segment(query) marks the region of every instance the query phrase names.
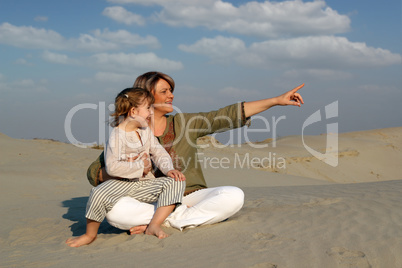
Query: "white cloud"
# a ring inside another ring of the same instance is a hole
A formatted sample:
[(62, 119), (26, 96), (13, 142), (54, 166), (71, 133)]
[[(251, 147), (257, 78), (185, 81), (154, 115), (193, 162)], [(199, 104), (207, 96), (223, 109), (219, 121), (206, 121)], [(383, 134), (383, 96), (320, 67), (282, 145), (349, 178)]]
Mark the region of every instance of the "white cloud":
[(13, 85), (20, 87), (32, 87), (36, 84), (35, 83), (32, 79), (22, 79), (24, 80), (19, 80), (13, 83)]
[(108, 40), (104, 40), (100, 39), (88, 34), (80, 34), (79, 38), (70, 40), (71, 46), (70, 44), (69, 48), (73, 48), (74, 50), (97, 51), (116, 50), (120, 48), (121, 46), (117, 43), (119, 42), (109, 42)]
[(48, 17), (44, 16), (37, 16), (33, 19), (36, 21), (47, 22), (48, 21)]
[(150, 36), (142, 37), (124, 30), (119, 30), (115, 32), (106, 29), (102, 31), (98, 29), (94, 31), (94, 35), (86, 34), (82, 34), (77, 38), (67, 39), (55, 31), (37, 28), (30, 26), (15, 26), (8, 23), (4, 23), (0, 25), (0, 43), (22, 48), (37, 49), (62, 50), (75, 51), (99, 51), (116, 50), (128, 47), (141, 46), (139, 45), (149, 46), (153, 48), (159, 47), (160, 45), (156, 37)]
[(241, 40), (237, 38), (231, 38), (219, 36), (212, 39), (208, 38), (203, 38), (194, 44), (189, 46), (185, 45), (179, 45), (179, 49), (180, 49), (186, 52), (198, 54), (202, 54), (206, 55), (215, 61), (219, 61), (222, 59), (227, 59), (237, 55), (246, 51), (247, 49), (245, 43)]
[(399, 94), (401, 93), (401, 89), (394, 86), (386, 85), (381, 85), (369, 84), (365, 84), (367, 85), (362, 85), (358, 87), (358, 90), (362, 92), (363, 94), (366, 93), (374, 93), (383, 95), (386, 94)]
[(22, 48), (41, 49), (57, 49), (57, 50), (66, 48), (66, 39), (56, 32), (51, 30), (41, 29), (35, 28), (31, 26), (22, 26), (20, 27), (12, 25), (8, 23), (4, 23), (0, 25), (0, 43)]
[(26, 59), (20, 58), (16, 60), (15, 63), (16, 64), (21, 65), (32, 66), (33, 64), (28, 62)]
[[(149, 5), (162, 5), (166, 4), (166, 0), (106, 0), (111, 3), (122, 4), (139, 4), (148, 6)], [(169, 2), (176, 5), (180, 4), (185, 5), (194, 5), (209, 4), (216, 1), (217, 0), (170, 0)]]
[(343, 71), (326, 69), (295, 69), (287, 71), (283, 74), (284, 78), (289, 80), (296, 79), (302, 79), (306, 80), (311, 79), (326, 80), (324, 81), (333, 80), (348, 80), (353, 78), (353, 75), (351, 73)]
[(205, 38), (191, 45), (180, 45), (179, 48), (184, 51), (209, 56), (213, 62), (218, 57), (219, 61), (227, 63), (235, 62), (240, 65), (261, 68), (297, 67), (311, 69), (328, 69), (364, 67), (379, 67), (397, 64), (401, 64), (401, 55), (393, 53), (385, 49), (369, 47), (364, 43), (352, 42), (343, 37), (327, 36), (317, 36), (275, 40), (253, 43), (248, 47), (239, 45), (233, 46), (233, 50), (229, 49), (229, 53), (226, 47), (229, 44), (243, 43), (240, 39), (219, 36), (212, 39)]
[(369, 47), (364, 43), (356, 42), (350, 42), (347, 38), (331, 36), (314, 36), (312, 37), (306, 37), (290, 39), (269, 41), (251, 44), (250, 49), (251, 52), (262, 56), (266, 61), (271, 60), (276, 62), (280, 61), (286, 64), (296, 64), (302, 67), (303, 66), (321, 68), (325, 67), (329, 68), (344, 67), (378, 67), (396, 64), (400, 64), (401, 56), (384, 49)]
[(125, 30), (118, 30), (114, 32), (107, 29), (101, 30), (98, 29), (93, 32), (95, 36), (101, 39), (110, 41), (118, 43), (122, 45), (133, 47), (134, 46), (141, 46), (139, 45), (147, 46), (153, 48), (159, 48), (160, 44), (157, 38), (148, 34), (146, 37), (142, 37), (137, 34), (133, 34)]
[(0, 84), (0, 92), (6, 93), (5, 92), (20, 94), (23, 93), (27, 93), (26, 97), (27, 96), (32, 94), (41, 93), (46, 93), (50, 91), (46, 88), (47, 81), (42, 79), (38, 82), (34, 80), (30, 79), (23, 79), (12, 81), (6, 81), (5, 79), (1, 79), (1, 74), (0, 76), (0, 80), (3, 80)]
[(255, 90), (245, 89), (241, 89), (233, 87), (226, 87), (218, 91), (219, 94), (224, 96), (236, 99), (241, 99), (258, 96), (261, 94), (259, 92)]
[(140, 15), (132, 13), (128, 11), (122, 7), (116, 6), (112, 6), (114, 7), (109, 7), (105, 8), (102, 14), (114, 20), (125, 24), (130, 25), (134, 24), (142, 26), (145, 25), (145, 19)]
[(44, 51), (42, 55), (42, 58), (47, 61), (49, 62), (61, 64), (73, 64), (78, 62), (75, 60), (69, 59), (69, 57), (67, 55), (63, 54), (55, 53), (47, 51)]
[(230, 104), (230, 102), (235, 103), (239, 101), (252, 98), (256, 99), (260, 99), (264, 97), (262, 93), (257, 90), (243, 89), (231, 86), (229, 86), (219, 89), (213, 88), (212, 91), (216, 93), (212, 94), (206, 94), (204, 87), (203, 89), (187, 84), (177, 84), (175, 91), (175, 96), (174, 103), (177, 107), (175, 112), (187, 111), (207, 111), (210, 109), (214, 109), (217, 107), (221, 107), (223, 99), (226, 103)]
[(161, 70), (166, 72), (183, 69), (183, 64), (180, 62), (158, 57), (155, 53), (141, 53), (137, 54), (131, 53), (100, 53), (94, 54), (88, 57), (76, 59), (72, 58), (65, 54), (51, 52), (49, 51), (45, 51), (41, 54), (43, 59), (49, 62), (61, 64), (83, 65), (98, 70), (102, 70), (95, 75), (95, 80), (100, 81), (113, 81), (117, 82), (127, 80), (131, 81), (133, 72), (137, 71), (152, 70), (150, 69)]
[(132, 74), (126, 74), (107, 72), (97, 72), (95, 76), (95, 80), (102, 82), (120, 83), (123, 81), (128, 81), (133, 82), (133, 78), (134, 79)]
[(179, 70), (183, 68), (182, 63), (159, 57), (153, 53), (140, 53), (142, 54), (127, 53), (129, 54), (123, 53), (110, 54), (106, 53), (99, 53), (91, 56), (92, 64), (100, 68), (110, 70), (121, 72), (133, 72), (133, 70), (151, 70), (155, 69), (157, 70), (168, 71)]
[(235, 6), (230, 3), (219, 0), (207, 0), (203, 1), (199, 0), (188, 1), (182, 0), (166, 1), (158, 0), (147, 1), (143, 0), (112, 0), (108, 2), (123, 4), (156, 5), (160, 5), (163, 9), (159, 12), (154, 14), (155, 19), (170, 26), (183, 27), (195, 27), (199, 26), (214, 30), (238, 34), (263, 38), (315, 35), (326, 35), (346, 32), (350, 30), (350, 20), (348, 16), (340, 14), (326, 5), (325, 1), (321, 0), (317, 0), (312, 2), (304, 2), (300, 0), (276, 2), (272, 1), (258, 2), (254, 1), (245, 3), (244, 5)]
[(42, 55), (43, 59), (49, 62), (61, 64), (66, 64), (83, 65), (98, 70), (102, 70), (95, 75), (95, 80), (100, 81), (109, 81), (113, 82), (130, 81), (132, 80), (132, 73), (137, 71), (152, 70), (159, 70), (167, 72), (182, 69), (184, 65), (180, 62), (158, 57), (155, 53), (141, 53), (137, 54), (131, 53), (98, 53), (88, 57), (77, 59), (71, 58), (67, 55), (48, 51), (44, 51)]

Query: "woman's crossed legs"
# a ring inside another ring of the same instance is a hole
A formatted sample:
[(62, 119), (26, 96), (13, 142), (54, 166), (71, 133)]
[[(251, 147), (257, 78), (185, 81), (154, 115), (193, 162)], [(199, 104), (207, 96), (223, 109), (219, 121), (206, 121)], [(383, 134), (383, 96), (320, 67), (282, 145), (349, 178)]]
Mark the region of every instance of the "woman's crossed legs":
[[(220, 222), (232, 216), (240, 210), (244, 202), (244, 194), (242, 190), (236, 187), (230, 186), (220, 186), (222, 187), (207, 188), (196, 191), (184, 197), (182, 201), (183, 205), (178, 207), (166, 220), (165, 223), (180, 230), (186, 227), (192, 227)], [(130, 230), (131, 234), (143, 233), (153, 216), (155, 209), (155, 205), (140, 202), (130, 197), (122, 197), (106, 215), (107, 221), (113, 226), (123, 230)]]

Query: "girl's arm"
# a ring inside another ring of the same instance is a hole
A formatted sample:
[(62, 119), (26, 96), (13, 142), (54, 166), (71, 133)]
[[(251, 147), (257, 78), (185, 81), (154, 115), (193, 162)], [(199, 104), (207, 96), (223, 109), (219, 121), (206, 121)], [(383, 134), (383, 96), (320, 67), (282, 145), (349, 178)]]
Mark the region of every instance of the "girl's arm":
[(297, 106), (301, 107), (301, 104), (304, 104), (303, 100), (301, 96), (297, 91), (305, 85), (303, 84), (279, 96), (272, 98), (249, 102), (244, 102), (244, 109), (245, 117), (247, 118), (254, 115), (264, 111), (274, 106), (280, 105), (283, 106), (290, 105)]

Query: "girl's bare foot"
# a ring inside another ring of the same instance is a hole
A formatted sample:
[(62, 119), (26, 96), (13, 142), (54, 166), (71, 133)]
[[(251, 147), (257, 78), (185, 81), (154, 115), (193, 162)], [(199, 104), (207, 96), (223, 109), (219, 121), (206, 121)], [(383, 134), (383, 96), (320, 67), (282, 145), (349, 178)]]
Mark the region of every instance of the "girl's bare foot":
[(137, 234), (141, 234), (145, 233), (146, 228), (147, 230), (148, 225), (138, 225), (140, 226), (135, 226), (129, 229), (129, 231), (130, 235)]
[(154, 235), (160, 239), (162, 239), (168, 237), (168, 234), (167, 234), (163, 231), (159, 225), (149, 225), (147, 229), (145, 230), (145, 234), (150, 235)]
[(66, 244), (71, 247), (79, 247), (84, 245), (88, 245), (93, 242), (96, 238), (96, 235), (95, 237), (91, 237), (86, 234), (83, 235), (78, 237), (70, 238), (66, 240)]

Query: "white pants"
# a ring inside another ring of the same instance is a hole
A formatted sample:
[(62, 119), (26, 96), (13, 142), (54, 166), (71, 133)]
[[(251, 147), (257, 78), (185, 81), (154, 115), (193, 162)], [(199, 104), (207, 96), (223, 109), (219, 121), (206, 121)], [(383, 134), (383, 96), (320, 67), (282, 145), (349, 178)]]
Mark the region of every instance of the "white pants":
[(157, 207), (166, 206), (174, 204), (181, 204), (185, 187), (185, 181), (176, 181), (175, 179), (167, 177), (159, 177), (159, 178), (137, 181), (109, 180), (93, 188), (92, 189), (87, 204), (85, 218), (99, 222), (103, 221), (106, 215), (122, 197), (129, 197), (134, 198), (140, 201), (148, 203), (157, 202)]
[[(239, 211), (243, 205), (244, 201), (244, 194), (242, 190), (236, 187), (230, 186), (223, 186), (219, 187), (202, 189), (183, 197), (182, 204), (166, 219), (165, 224), (181, 230), (186, 227), (192, 227), (220, 222), (230, 217)], [(106, 215), (107, 221), (113, 226), (123, 230), (127, 230), (134, 226), (143, 225), (148, 225), (153, 216), (155, 209), (154, 205), (140, 202), (133, 198), (129, 197), (122, 197)]]

